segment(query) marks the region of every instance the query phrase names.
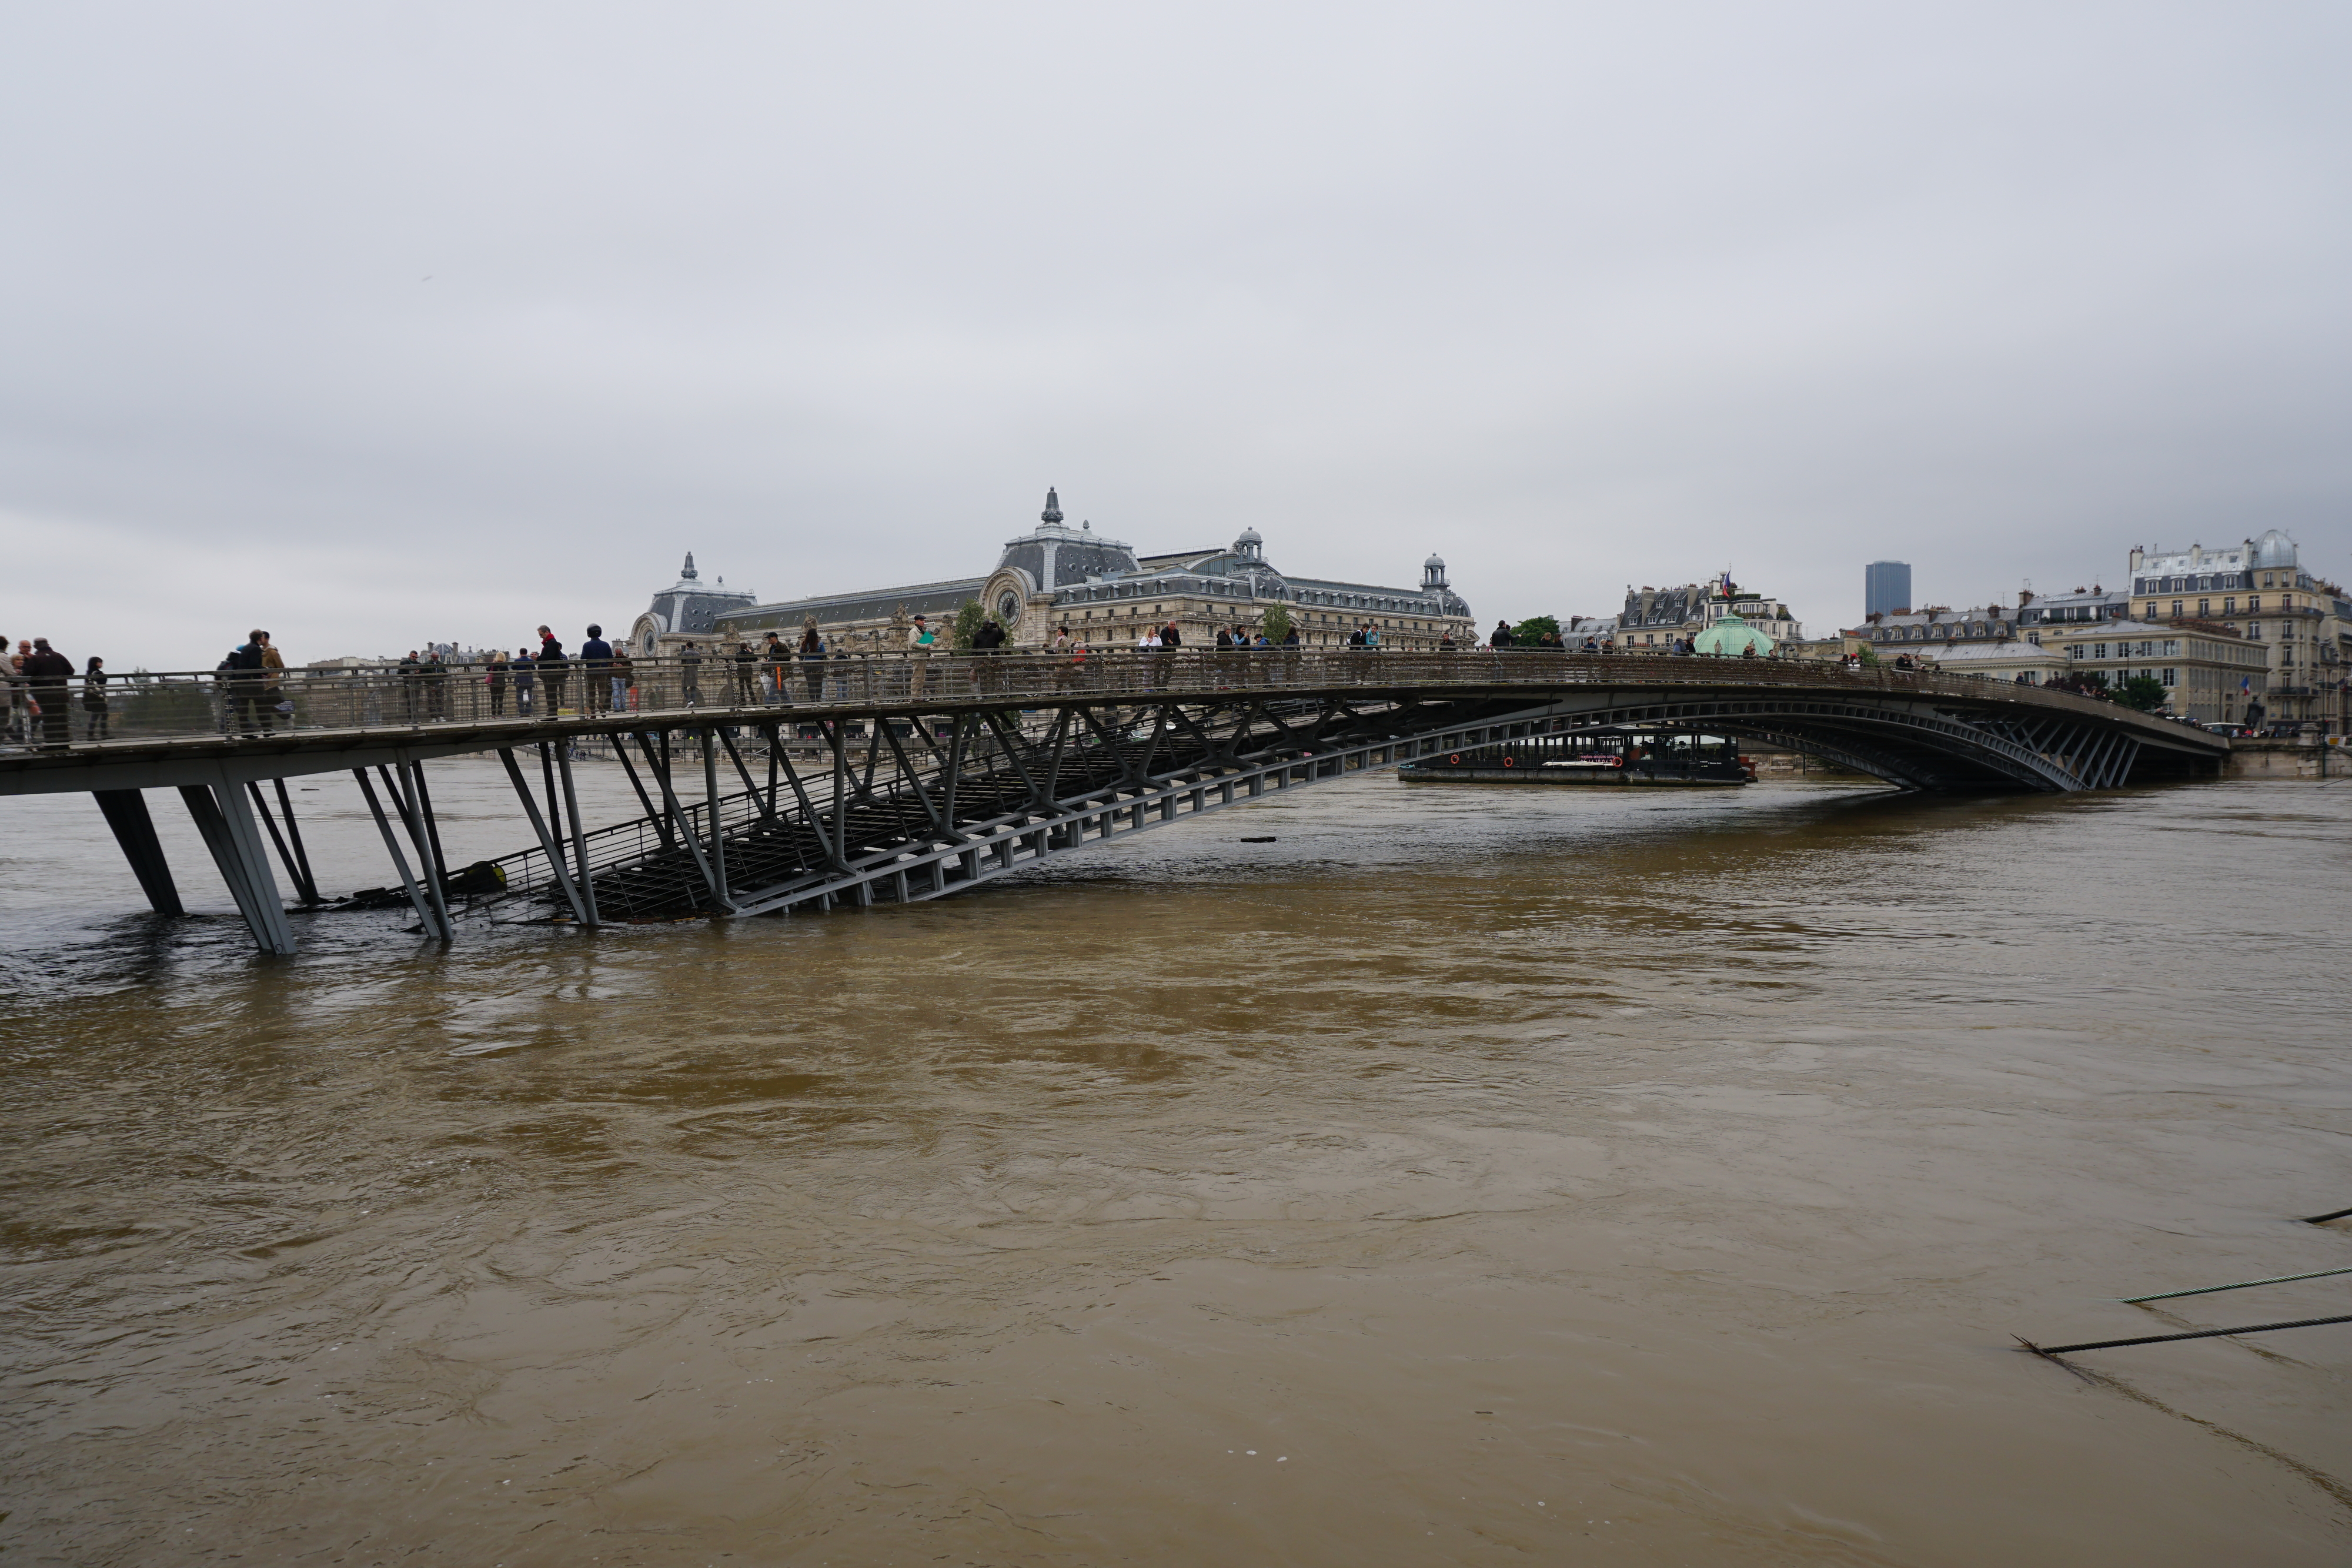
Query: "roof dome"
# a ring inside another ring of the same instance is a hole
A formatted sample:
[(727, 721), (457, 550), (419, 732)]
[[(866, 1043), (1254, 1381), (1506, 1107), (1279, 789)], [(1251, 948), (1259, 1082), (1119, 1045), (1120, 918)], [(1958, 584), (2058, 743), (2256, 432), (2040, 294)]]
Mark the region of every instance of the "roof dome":
[(1442, 558), (1433, 553), (1424, 562), (1425, 568), (1443, 568), (1445, 564)]
[(2295, 566), (2297, 560), (2297, 549), (2292, 538), (2281, 529), (2272, 528), (2255, 541), (2253, 566), (2257, 569)]
[(1748, 624), (1738, 613), (1727, 613), (1693, 638), (1693, 647), (1697, 653), (1738, 657), (1751, 651), (1759, 657), (1769, 655), (1777, 645), (1774, 639)]

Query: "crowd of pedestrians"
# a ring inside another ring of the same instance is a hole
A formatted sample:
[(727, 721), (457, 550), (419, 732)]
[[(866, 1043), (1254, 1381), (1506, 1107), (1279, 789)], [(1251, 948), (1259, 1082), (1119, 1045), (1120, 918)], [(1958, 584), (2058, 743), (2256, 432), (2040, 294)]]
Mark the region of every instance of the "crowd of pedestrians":
[[(906, 695), (924, 696), (937, 678), (933, 659), (955, 652), (980, 658), (1023, 652), (1052, 657), (1056, 687), (1075, 685), (1092, 659), (1127, 646), (1125, 640), (1090, 640), (1087, 632), (1065, 621), (1034, 649), (1017, 649), (1006, 626), (994, 616), (981, 618), (963, 650), (953, 650), (948, 626), (917, 614), (893, 642), (875, 646), (826, 638), (811, 623), (793, 641), (772, 630), (758, 642), (685, 641), (656, 670), (655, 690), (642, 690), (636, 660), (592, 622), (573, 651), (545, 623), (536, 629), (537, 643), (459, 655), (456, 644), (425, 642), (394, 663), (391, 680), (356, 670), (346, 691), (365, 693), (364, 709), (328, 722), (431, 724), (476, 719), (594, 717), (651, 706), (780, 706), (871, 695), (876, 673), (852, 661), (878, 653), (899, 655), (887, 681)], [(0, 677), (7, 705), (0, 744), (53, 747), (117, 737), (126, 689), (96, 656), (80, 666), (37, 638), (0, 644)], [(312, 701), (328, 687), (289, 685), (283, 656), (268, 631), (256, 628), (220, 660), (209, 690), (221, 733), (258, 738), (295, 726), (298, 695)], [(1213, 648), (1219, 653), (1301, 651), (1305, 639), (1293, 623), (1276, 639), (1261, 627), (1235, 623), (1214, 629)], [(1488, 648), (1614, 653), (1613, 643), (1590, 636), (1572, 645), (1554, 629), (1521, 635), (1500, 621), (1486, 642)], [(1150, 668), (1164, 676), (1189, 640), (1172, 619), (1135, 633), (1132, 651), (1159, 656)], [(1345, 651), (1370, 653), (1384, 649), (1379, 624), (1363, 619), (1346, 632)], [(970, 665), (970, 685), (981, 692), (1006, 689), (1013, 673)], [(1441, 653), (1480, 645), (1475, 634), (1459, 646), (1449, 631), (1437, 643)], [(1675, 654), (1695, 652), (1687, 639), (1673, 643)], [(305, 726), (322, 722), (316, 712), (306, 712)], [(134, 704), (146, 686), (127, 688)]]

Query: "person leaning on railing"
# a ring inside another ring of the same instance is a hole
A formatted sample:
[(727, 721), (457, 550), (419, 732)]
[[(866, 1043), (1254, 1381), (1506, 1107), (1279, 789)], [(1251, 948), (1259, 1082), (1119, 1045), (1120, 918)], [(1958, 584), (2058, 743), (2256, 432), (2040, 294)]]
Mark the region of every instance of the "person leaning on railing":
[(234, 649), (215, 670), (226, 676), (226, 700), (224, 726), (246, 737), (272, 733), (273, 705), (264, 701), (266, 633), (257, 628), (249, 632), (247, 643)]
[(270, 634), (264, 630), (255, 633), (262, 647), (263, 695), (265, 703), (270, 711), (289, 716), (292, 714), (292, 705), (287, 699), (282, 685), (285, 664), (281, 653), (278, 650)]
[(814, 622), (805, 625), (796, 651), (802, 664), (803, 680), (807, 693), (807, 700), (813, 703), (823, 701), (824, 665), (825, 652), (824, 642)]
[(437, 644), (427, 643), (417, 675), (425, 701), (425, 711), (427, 722), (441, 722), (446, 719), (446, 666)]
[(565, 688), (570, 672), (570, 663), (560, 643), (545, 624), (538, 628), (542, 643), (535, 662), (544, 690), (544, 716), (554, 718), (561, 716)]
[[(938, 634), (929, 628), (924, 616), (919, 614), (914, 617), (908, 633), (908, 647), (909, 658), (908, 693), (911, 697), (919, 697), (924, 695), (929, 662), (939, 643)], [(975, 635), (973, 651), (980, 652), (980, 637)], [(981, 632), (985, 632), (991, 628), (983, 626)]]
[(608, 667), (611, 679), (613, 710), (625, 713), (635, 710), (635, 668), (625, 643), (615, 649)]
[(601, 624), (592, 623), (586, 627), (587, 637), (579, 651), (584, 678), (583, 706), (590, 713), (601, 714), (608, 710), (614, 693), (609, 685), (613, 649), (602, 636)]
[(107, 687), (109, 678), (100, 657), (90, 656), (83, 674), (82, 705), (85, 712), (86, 737), (92, 742), (108, 739), (110, 714)]
[(779, 705), (788, 704), (790, 699), (786, 683), (791, 653), (774, 630), (769, 630), (760, 653), (769, 699)]
[(0, 635), (0, 685), (5, 686), (6, 712), (5, 741), (19, 744), (27, 738), (26, 733), (21, 677), (22, 658), (31, 653), (30, 641), (21, 643), (17, 653), (8, 654), (6, 639)]

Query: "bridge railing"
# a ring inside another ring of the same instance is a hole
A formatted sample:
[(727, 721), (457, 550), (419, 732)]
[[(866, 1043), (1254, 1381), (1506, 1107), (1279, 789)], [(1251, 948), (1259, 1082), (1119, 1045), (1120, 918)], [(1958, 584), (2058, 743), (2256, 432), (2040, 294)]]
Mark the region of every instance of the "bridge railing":
[(1777, 659), (1474, 649), (1444, 653), (1297, 648), (1183, 650), (968, 654), (856, 653), (816, 659), (632, 659), (624, 665), (496, 666), (482, 664), (241, 672), (137, 672), (100, 681), (6, 681), (9, 706), (0, 748), (115, 746), (175, 740), (525, 723), (617, 727), (634, 715), (848, 713), (911, 706), (1192, 697), (1235, 690), (1605, 685), (1748, 685), (1979, 697), (2028, 691), (2040, 704), (2113, 714), (2113, 704), (1983, 677)]

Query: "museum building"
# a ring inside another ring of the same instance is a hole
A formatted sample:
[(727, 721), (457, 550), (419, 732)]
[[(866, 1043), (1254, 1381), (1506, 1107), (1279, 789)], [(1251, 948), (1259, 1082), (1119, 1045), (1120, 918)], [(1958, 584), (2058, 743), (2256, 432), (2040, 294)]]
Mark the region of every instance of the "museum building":
[(1049, 490), (1038, 527), (1005, 543), (994, 570), (985, 575), (764, 603), (739, 602), (714, 608), (702, 637), (664, 611), (661, 598), (632, 630), (632, 644), (647, 653), (674, 653), (686, 643), (762, 641), (769, 631), (793, 643), (812, 623), (831, 647), (862, 652), (894, 645), (908, 618), (919, 614), (944, 630), (965, 602), (977, 601), (1007, 631), (1012, 647), (1040, 648), (1065, 624), (1076, 640), (1097, 649), (1131, 647), (1148, 628), (1175, 622), (1187, 646), (1213, 646), (1219, 629), (1259, 632), (1269, 609), (1284, 607), (1307, 646), (1342, 646), (1354, 628), (1368, 622), (1379, 629), (1383, 648), (1405, 651), (1435, 650), (1445, 634), (1465, 647), (1476, 638), (1471, 610), (1447, 583), (1444, 562), (1433, 554), (1423, 564), (1420, 586), (1405, 588), (1297, 576), (1279, 571), (1265, 559), (1262, 536), (1247, 528), (1230, 546), (1140, 556), (1127, 543), (1066, 522), (1055, 491)]

